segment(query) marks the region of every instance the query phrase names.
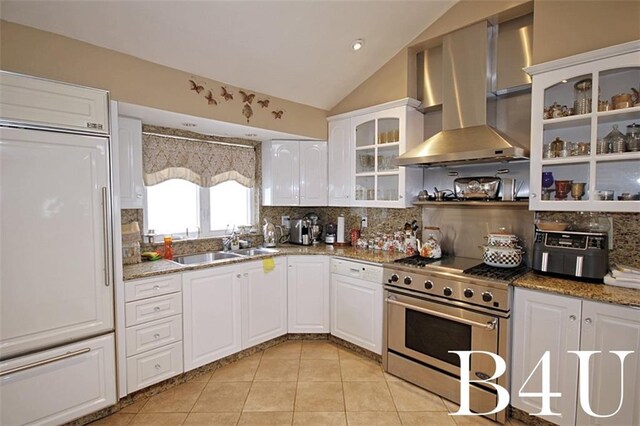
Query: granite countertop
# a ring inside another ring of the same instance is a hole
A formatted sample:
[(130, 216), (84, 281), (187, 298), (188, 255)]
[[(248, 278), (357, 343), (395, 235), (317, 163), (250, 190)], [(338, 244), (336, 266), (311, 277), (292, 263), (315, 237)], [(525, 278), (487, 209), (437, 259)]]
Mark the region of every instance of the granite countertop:
[(358, 249), (350, 246), (335, 246), (320, 244), (309, 246), (301, 246), (287, 244), (276, 247), (277, 253), (222, 260), (206, 264), (185, 266), (169, 260), (161, 260), (123, 266), (123, 277), (125, 281), (179, 272), (201, 269), (263, 259), (273, 257), (292, 255), (328, 255), (381, 264), (395, 260), (406, 256), (406, 254), (379, 250)]
[(640, 290), (613, 286), (604, 284), (595, 284), (543, 275), (532, 271), (515, 280), (513, 286), (518, 287), (549, 292), (601, 302), (640, 307)]

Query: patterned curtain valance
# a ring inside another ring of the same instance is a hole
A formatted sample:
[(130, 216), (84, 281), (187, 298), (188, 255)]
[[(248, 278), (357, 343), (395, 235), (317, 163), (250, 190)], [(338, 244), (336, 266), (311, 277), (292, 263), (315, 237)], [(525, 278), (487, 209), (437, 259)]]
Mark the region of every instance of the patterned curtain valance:
[(143, 134), (143, 171), (144, 183), (148, 186), (155, 185), (170, 179), (178, 178), (187, 180), (203, 187), (210, 187), (229, 180), (234, 180), (247, 187), (253, 187), (255, 183), (255, 150), (250, 147), (246, 147), (220, 144), (191, 140), (183, 140), (173, 137), (165, 137), (158, 135)]

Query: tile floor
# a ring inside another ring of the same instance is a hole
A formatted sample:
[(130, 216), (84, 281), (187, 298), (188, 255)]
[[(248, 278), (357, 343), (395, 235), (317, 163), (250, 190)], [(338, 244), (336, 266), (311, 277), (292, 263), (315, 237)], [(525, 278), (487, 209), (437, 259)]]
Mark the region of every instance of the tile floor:
[[(137, 402), (110, 416), (97, 421), (93, 425), (338, 425), (448, 425), (452, 426), (481, 425), (494, 426), (498, 424), (479, 417), (449, 417), (448, 412), (457, 410), (457, 406), (439, 397), (383, 372), (380, 365), (329, 342), (288, 341), (163, 392), (148, 399)], [(508, 426), (519, 426), (523, 424), (513, 420)]]

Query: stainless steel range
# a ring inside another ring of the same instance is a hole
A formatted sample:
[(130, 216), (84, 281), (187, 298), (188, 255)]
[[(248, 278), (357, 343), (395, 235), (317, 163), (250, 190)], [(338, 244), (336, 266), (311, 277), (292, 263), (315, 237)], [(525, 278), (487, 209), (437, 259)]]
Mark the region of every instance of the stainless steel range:
[[(510, 269), (497, 268), (482, 264), (480, 260), (460, 257), (447, 257), (437, 260), (412, 256), (384, 265), (383, 277), (385, 286), (383, 364), (386, 371), (420, 386), (456, 403), (460, 402), (460, 360), (457, 355), (447, 352), (452, 350), (467, 351), (484, 351), (498, 354), (509, 364), (510, 314), (512, 294), (510, 283), (518, 276), (527, 271), (526, 266)], [(496, 390), (489, 385), (480, 383), (470, 385), (470, 407), (472, 411), (485, 413), (493, 410), (497, 404)], [(471, 380), (486, 379), (494, 375), (495, 365), (493, 359), (485, 355), (472, 355), (469, 376)], [(487, 417), (502, 423), (506, 422), (505, 410)], [(497, 384), (508, 389), (509, 379), (508, 372), (496, 380)]]

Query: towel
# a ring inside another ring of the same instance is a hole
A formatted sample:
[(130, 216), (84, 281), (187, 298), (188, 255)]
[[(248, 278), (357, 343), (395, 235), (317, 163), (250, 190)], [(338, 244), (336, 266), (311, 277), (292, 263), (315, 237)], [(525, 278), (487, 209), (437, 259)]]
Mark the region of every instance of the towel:
[(266, 273), (271, 271), (275, 269), (275, 262), (273, 258), (265, 258), (267, 259), (263, 259), (263, 271)]

